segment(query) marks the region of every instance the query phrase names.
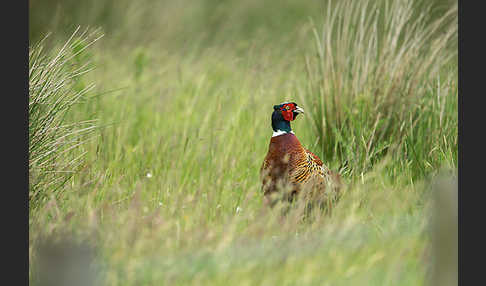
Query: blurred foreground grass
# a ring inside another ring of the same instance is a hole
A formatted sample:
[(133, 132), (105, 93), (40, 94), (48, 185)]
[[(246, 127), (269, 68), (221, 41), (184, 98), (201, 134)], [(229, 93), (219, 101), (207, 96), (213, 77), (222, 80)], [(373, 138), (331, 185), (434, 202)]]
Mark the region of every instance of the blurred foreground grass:
[[(61, 120), (70, 126), (96, 119), (96, 130), (69, 141), (51, 143), (73, 143), (76, 147), (53, 159), (50, 151), (45, 158), (69, 162), (81, 157), (75, 171), (60, 188), (51, 188), (47, 179), (31, 171), (31, 181), (41, 182), (29, 202), (29, 243), (30, 279), (33, 284), (61, 283), (85, 285), (92, 280), (102, 285), (416, 285), (447, 283), (438, 279), (437, 253), (453, 250), (454, 243), (433, 249), (434, 234), (454, 236), (454, 229), (429, 226), (449, 223), (434, 218), (434, 196), (455, 187), (450, 183), (431, 186), (441, 172), (457, 173), (457, 18), (455, 10), (438, 23), (450, 5), (437, 4), (437, 10), (424, 10), (426, 2), (388, 1), (338, 2), (331, 4), (316, 2), (201, 1), (195, 2), (114, 1), (96, 2), (42, 2), (30, 1), (31, 39), (35, 43), (48, 28), (54, 32), (43, 43), (47, 58), (52, 60), (78, 23), (102, 27), (89, 37), (76, 34), (67, 54), (74, 55), (64, 71), (76, 77), (57, 87), (76, 98)], [(270, 119), (273, 104), (292, 99), (307, 109), (305, 116), (293, 122), (293, 128), (302, 143), (334, 168), (340, 170), (349, 187), (330, 215), (315, 211), (310, 219), (303, 221), (299, 207), (283, 218), (278, 211), (263, 209), (258, 170), (266, 153), (271, 134)], [(40, 95), (40, 110), (52, 103), (44, 92), (30, 93), (31, 101)], [(74, 71), (86, 63), (95, 68), (81, 75)], [(439, 203), (447, 206), (456, 204), (452, 195)], [(105, 36), (88, 48), (87, 44), (101, 33)], [(81, 92), (94, 83), (92, 92)], [(454, 218), (454, 209), (444, 215)]]

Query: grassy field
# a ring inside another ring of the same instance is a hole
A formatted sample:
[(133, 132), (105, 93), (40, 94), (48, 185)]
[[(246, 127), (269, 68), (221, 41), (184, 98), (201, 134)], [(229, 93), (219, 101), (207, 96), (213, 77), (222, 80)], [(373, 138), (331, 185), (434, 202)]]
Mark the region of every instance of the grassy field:
[[(29, 277), (32, 285), (196, 285), (457, 285), (457, 98), (457, 5), (447, 1), (404, 1), (269, 1), (172, 1), (65, 1), (30, 1), (29, 146)], [(299, 204), (283, 217), (277, 209), (263, 208), (259, 172), (272, 132), (270, 121), (273, 104), (294, 100), (307, 111), (291, 124), (301, 143), (342, 174), (346, 187), (341, 198), (330, 213), (316, 210), (303, 221)]]

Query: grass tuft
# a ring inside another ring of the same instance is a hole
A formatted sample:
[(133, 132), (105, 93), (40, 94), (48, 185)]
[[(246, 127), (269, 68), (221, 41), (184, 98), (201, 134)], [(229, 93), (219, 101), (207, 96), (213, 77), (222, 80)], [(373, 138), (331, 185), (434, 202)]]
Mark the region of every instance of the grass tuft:
[(84, 153), (78, 154), (73, 158), (73, 150), (78, 148), (88, 140), (92, 138), (88, 136), (96, 127), (96, 120), (91, 119), (73, 122), (69, 122), (69, 111), (78, 103), (94, 88), (94, 84), (84, 84), (83, 75), (93, 70), (93, 65), (86, 56), (86, 49), (100, 38), (96, 37), (96, 32), (90, 33), (86, 30), (79, 34), (79, 27), (59, 50), (54, 54), (46, 52), (43, 45), (44, 39), (29, 49), (29, 182), (30, 186), (29, 199), (30, 206), (33, 207), (45, 200), (51, 194), (55, 194), (67, 181), (81, 163)]
[[(344, 162), (350, 176), (367, 172), (392, 149), (395, 157), (412, 157), (415, 162), (423, 162), (430, 159), (416, 152), (427, 152), (442, 135), (416, 137), (417, 126), (424, 126), (423, 121), (432, 131), (435, 126), (441, 128), (442, 121), (436, 114), (445, 108), (446, 101), (455, 100), (457, 89), (457, 70), (449, 68), (457, 54), (453, 44), (457, 42), (457, 5), (453, 6), (442, 16), (430, 22), (431, 4), (417, 7), (422, 2), (406, 1), (328, 1), (327, 11), (320, 29), (313, 27), (316, 55), (306, 57), (307, 86), (299, 90), (301, 100), (309, 107), (313, 132), (317, 137), (320, 153), (326, 161)], [(418, 168), (414, 177), (424, 177), (427, 173), (425, 164), (416, 163)], [(448, 78), (439, 78), (440, 71), (448, 73)]]

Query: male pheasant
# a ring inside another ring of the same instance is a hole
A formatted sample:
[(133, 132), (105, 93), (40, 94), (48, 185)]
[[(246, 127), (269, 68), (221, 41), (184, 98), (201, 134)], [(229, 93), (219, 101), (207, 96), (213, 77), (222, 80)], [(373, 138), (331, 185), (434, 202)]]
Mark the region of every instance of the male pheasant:
[(328, 196), (330, 192), (338, 192), (341, 185), (340, 175), (332, 171), (314, 154), (302, 146), (292, 130), (290, 124), (299, 114), (305, 111), (294, 102), (285, 102), (279, 105), (275, 105), (272, 115), (272, 122), (273, 134), (270, 141), (268, 152), (261, 167), (262, 185), (266, 203), (273, 206), (278, 200), (273, 197), (280, 194), (291, 202), (295, 196), (305, 190), (307, 194), (312, 195), (312, 199), (318, 199), (322, 202)]

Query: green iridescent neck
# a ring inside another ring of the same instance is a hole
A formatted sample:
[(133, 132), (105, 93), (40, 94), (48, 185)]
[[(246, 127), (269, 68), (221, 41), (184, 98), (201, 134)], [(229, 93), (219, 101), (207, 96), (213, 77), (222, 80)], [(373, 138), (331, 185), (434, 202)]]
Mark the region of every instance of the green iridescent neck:
[(290, 122), (284, 119), (281, 113), (277, 111), (274, 111), (272, 114), (272, 128), (274, 132), (282, 131), (287, 133), (291, 133), (292, 131), (290, 124)]

